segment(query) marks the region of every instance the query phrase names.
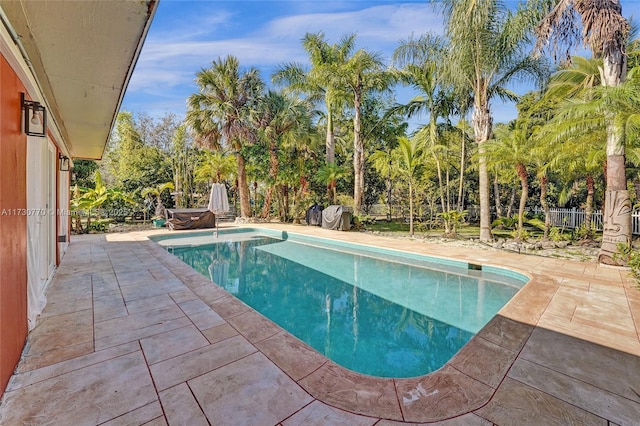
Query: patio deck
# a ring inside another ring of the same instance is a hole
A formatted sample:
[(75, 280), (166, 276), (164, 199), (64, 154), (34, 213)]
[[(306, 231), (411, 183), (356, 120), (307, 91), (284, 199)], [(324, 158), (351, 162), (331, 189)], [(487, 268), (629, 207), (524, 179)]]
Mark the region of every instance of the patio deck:
[(75, 237), (48, 290), (48, 303), (29, 339), (22, 358), (0, 402), (0, 425), (143, 425), (397, 425), (405, 423), (451, 425), (636, 425), (640, 423), (640, 293), (623, 269), (588, 263), (506, 253), (487, 248), (458, 247), (299, 226), (270, 224), (271, 228), (506, 267), (528, 274), (533, 279), (456, 356), (437, 372), (414, 379), (379, 379), (353, 373), (332, 363), (147, 239), (155, 231)]

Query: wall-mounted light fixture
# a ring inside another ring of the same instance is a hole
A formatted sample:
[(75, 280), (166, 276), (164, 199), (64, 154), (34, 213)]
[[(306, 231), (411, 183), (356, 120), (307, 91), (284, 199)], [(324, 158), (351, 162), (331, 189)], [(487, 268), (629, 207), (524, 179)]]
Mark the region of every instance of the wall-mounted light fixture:
[(61, 154), (59, 154), (59, 170), (62, 171), (69, 171), (70, 169), (70, 160), (68, 157), (64, 156)]
[(30, 101), (25, 99), (25, 94), (21, 92), (21, 104), (24, 111), (24, 132), (28, 135), (42, 137), (46, 137), (47, 123), (47, 115), (46, 108), (36, 101)]

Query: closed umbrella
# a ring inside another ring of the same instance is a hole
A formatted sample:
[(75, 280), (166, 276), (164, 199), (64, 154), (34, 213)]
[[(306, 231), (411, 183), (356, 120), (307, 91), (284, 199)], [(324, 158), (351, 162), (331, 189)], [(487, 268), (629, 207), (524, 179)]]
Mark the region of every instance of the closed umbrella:
[(210, 198), (208, 206), (208, 210), (216, 215), (215, 222), (216, 220), (216, 237), (218, 232), (218, 215), (225, 213), (229, 211), (229, 206), (227, 194), (225, 185), (221, 183), (214, 183), (211, 189)]

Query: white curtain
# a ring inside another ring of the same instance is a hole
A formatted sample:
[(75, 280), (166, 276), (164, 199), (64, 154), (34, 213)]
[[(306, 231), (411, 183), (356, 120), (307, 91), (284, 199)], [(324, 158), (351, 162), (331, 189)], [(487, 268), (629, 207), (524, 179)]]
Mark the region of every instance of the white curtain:
[(44, 293), (44, 289), (47, 278), (45, 272), (48, 262), (46, 224), (49, 219), (47, 206), (48, 190), (49, 183), (47, 177), (48, 146), (47, 139), (29, 136), (27, 144), (27, 272), (28, 277), (27, 292), (27, 317), (29, 331), (35, 327), (37, 317), (42, 311), (47, 302)]

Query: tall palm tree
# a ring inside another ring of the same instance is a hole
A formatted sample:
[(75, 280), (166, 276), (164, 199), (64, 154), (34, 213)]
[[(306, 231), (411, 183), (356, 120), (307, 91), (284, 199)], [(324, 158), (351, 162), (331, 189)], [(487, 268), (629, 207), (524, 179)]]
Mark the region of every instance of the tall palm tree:
[(469, 124), (466, 120), (460, 119), (456, 125), (460, 140), (460, 157), (458, 190), (457, 203), (457, 211), (464, 211), (464, 178), (466, 166), (468, 160), (467, 143), (470, 143), (472, 139), (471, 130)]
[(394, 149), (397, 151), (399, 159), (398, 165), (399, 171), (408, 184), (409, 192), (409, 230), (410, 236), (414, 236), (413, 211), (413, 200), (414, 196), (413, 191), (423, 163), (423, 148), (418, 138), (414, 138), (410, 139), (405, 137), (398, 137), (398, 146)]
[[(634, 164), (640, 126), (640, 115), (636, 112), (640, 110), (640, 68), (635, 68), (629, 71), (628, 77), (625, 82), (616, 87), (596, 86), (584, 90), (571, 100), (559, 104), (554, 119), (549, 123), (552, 128), (551, 135), (558, 140), (567, 140), (571, 138), (573, 143), (587, 145), (580, 148), (584, 153), (582, 163), (587, 175), (589, 189), (589, 179), (595, 175), (594, 169), (599, 166), (593, 162), (601, 161), (600, 167), (605, 169), (605, 177), (609, 175), (609, 153), (603, 149), (611, 123), (615, 124), (620, 137), (621, 143), (625, 145), (626, 160)], [(617, 262), (620, 257), (614, 256), (618, 249), (617, 245), (610, 257), (603, 253), (602, 246), (599, 259), (603, 263)], [(631, 214), (631, 200), (621, 208), (620, 213)], [(607, 209), (607, 204), (612, 201), (609, 196), (605, 201), (604, 210), (611, 215), (611, 211)], [(578, 148), (574, 148), (572, 154), (580, 152)], [(600, 149), (601, 155), (591, 152)], [(620, 232), (623, 224), (618, 222)], [(607, 223), (603, 223), (605, 232), (607, 227)], [(603, 219), (611, 221), (611, 216)], [(625, 241), (616, 241), (617, 244)]]
[(551, 213), (548, 200), (549, 172), (557, 169), (557, 166), (561, 159), (560, 146), (556, 144), (549, 146), (544, 140), (539, 137), (540, 129), (533, 129), (534, 136), (533, 147), (530, 152), (530, 156), (532, 164), (535, 168), (535, 173), (540, 189), (539, 200), (545, 216), (543, 236), (544, 241), (548, 239), (551, 226)]
[[(416, 39), (414, 37), (401, 41), (393, 56), (394, 62), (403, 68), (399, 73), (400, 82), (411, 85), (421, 93), (406, 104), (397, 106), (396, 110), (404, 112), (410, 117), (416, 114), (429, 114), (429, 123), (426, 129), (421, 129), (420, 133), (422, 137), (427, 136), (429, 150), (435, 162), (438, 180), (442, 213), (447, 211), (445, 199), (441, 160), (438, 154), (441, 149), (437, 145), (437, 129), (438, 119), (447, 117), (452, 109), (452, 98), (446, 93), (449, 88), (444, 81), (445, 73), (444, 73), (446, 50), (444, 38), (431, 34), (426, 34)], [(449, 223), (445, 221), (446, 229)], [(444, 231), (449, 234), (448, 229)]]
[(373, 91), (381, 92), (388, 89), (392, 81), (392, 74), (384, 70), (384, 63), (379, 55), (361, 49), (354, 53), (340, 69), (340, 82), (353, 97), (354, 115), (353, 121), (354, 125), (354, 148), (353, 157), (354, 179), (354, 215), (361, 215), (364, 191), (365, 144), (362, 126), (362, 103), (366, 95)]
[(572, 152), (573, 155), (567, 156), (565, 160), (566, 169), (569, 173), (569, 177), (577, 177), (585, 180), (587, 195), (585, 202), (585, 216), (584, 225), (586, 234), (585, 239), (591, 240), (593, 237), (593, 229), (591, 221), (594, 209), (594, 200), (596, 177), (602, 176), (602, 166), (606, 160), (606, 156), (605, 152), (594, 144), (594, 140), (604, 140), (604, 132), (586, 133), (584, 138), (574, 138), (567, 148), (568, 152)]
[(444, 62), (449, 65), (448, 74), (456, 86), (471, 91), (473, 95), (473, 105), (472, 122), (479, 156), (480, 239), (484, 241), (492, 240), (489, 195), (489, 182), (484, 143), (490, 139), (492, 131), (492, 116), (490, 101), (497, 96), (508, 99), (515, 99), (515, 95), (507, 90), (504, 86), (515, 78), (525, 78), (542, 79), (546, 73), (546, 68), (540, 59), (531, 58), (526, 51), (529, 42), (528, 35), (533, 28), (530, 17), (539, 13), (539, 9), (522, 4), (513, 12), (499, 0), (443, 0), (439, 2), (445, 19), (445, 31), (449, 41), (449, 53)]
[[(555, 152), (554, 160), (560, 163), (565, 171), (565, 178), (585, 180), (587, 191), (587, 197), (585, 203), (585, 221), (586, 239), (593, 238), (591, 220), (593, 211), (595, 188), (595, 177), (603, 169), (606, 162), (606, 156), (600, 142), (606, 139), (603, 116), (594, 117), (594, 111), (585, 111), (583, 107), (595, 94), (591, 91), (601, 84), (601, 61), (595, 58), (587, 58), (579, 56), (573, 56), (570, 63), (552, 75), (540, 103), (548, 105), (554, 115), (540, 130), (540, 143), (534, 152), (542, 156)], [(546, 217), (545, 225), (549, 224)], [(587, 120), (591, 123), (586, 125)]]
[[(540, 23), (536, 30), (538, 37), (537, 47), (540, 51), (546, 43), (551, 40), (555, 49), (563, 42), (569, 49), (580, 40), (590, 47), (595, 58), (602, 59), (603, 65), (600, 73), (602, 85), (606, 87), (615, 87), (624, 82), (627, 70), (626, 43), (630, 28), (629, 24), (622, 14), (621, 0), (559, 0), (554, 8)], [(603, 222), (603, 235), (599, 258), (601, 263), (620, 264), (615, 258), (618, 250), (617, 243), (630, 244), (632, 235), (631, 220), (631, 202), (626, 179), (624, 134), (613, 118), (614, 113), (608, 113), (606, 144), (607, 162), (605, 208)], [(578, 16), (582, 24), (582, 36), (577, 30), (578, 20)]]
[(264, 84), (259, 75), (257, 69), (251, 68), (243, 72), (240, 69), (239, 61), (233, 56), (229, 55), (225, 58), (219, 58), (215, 60), (210, 68), (201, 70), (196, 76), (199, 91), (189, 96), (186, 122), (194, 133), (197, 141), (211, 147), (224, 147), (231, 150), (237, 158), (238, 174), (237, 173), (240, 201), (241, 217), (247, 217), (251, 216), (249, 197), (249, 191), (245, 167), (245, 160), (242, 149), (245, 144), (252, 142), (255, 138), (255, 132), (250, 119), (250, 111), (255, 107), (258, 97), (263, 90)]
[(260, 133), (267, 143), (269, 151), (269, 177), (270, 183), (265, 196), (261, 217), (265, 218), (269, 216), (274, 189), (277, 183), (279, 168), (279, 150), (285, 138), (296, 139), (296, 136), (309, 129), (310, 113), (309, 103), (300, 98), (273, 91), (269, 91), (265, 96), (261, 97), (256, 108), (252, 114), (253, 119), (258, 127)]
[(518, 213), (518, 239), (522, 237), (524, 221), (524, 212), (529, 192), (529, 186), (528, 182), (529, 174), (527, 168), (531, 160), (531, 147), (528, 129), (525, 122), (516, 120), (507, 125), (497, 125), (495, 129), (495, 139), (489, 142), (486, 147), (486, 151), (489, 164), (501, 166), (514, 166), (521, 185), (521, 194)]
[(326, 111), (326, 164), (334, 164), (335, 157), (334, 115), (344, 96), (339, 87), (338, 78), (340, 68), (344, 66), (352, 52), (355, 44), (355, 35), (351, 34), (342, 37), (338, 43), (330, 44), (325, 40), (325, 36), (323, 32), (317, 33), (306, 33), (302, 40), (302, 44), (309, 57), (311, 65), (309, 69), (297, 63), (288, 63), (281, 66), (271, 77), (274, 82), (288, 84), (290, 89), (307, 95), (311, 101), (324, 100)]

